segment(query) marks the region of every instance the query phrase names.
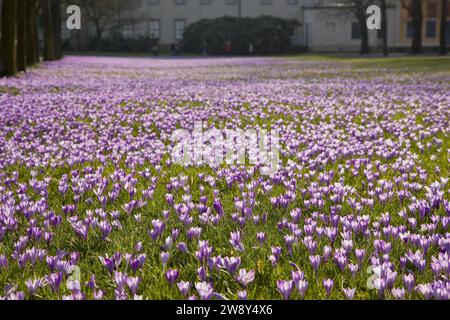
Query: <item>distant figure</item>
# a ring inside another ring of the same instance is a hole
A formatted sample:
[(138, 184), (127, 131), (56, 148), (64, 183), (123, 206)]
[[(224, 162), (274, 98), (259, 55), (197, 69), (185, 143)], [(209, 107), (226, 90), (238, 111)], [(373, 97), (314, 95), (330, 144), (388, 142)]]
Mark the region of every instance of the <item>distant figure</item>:
[(230, 42), (229, 40), (225, 42), (224, 47), (224, 51), (226, 55), (230, 55), (232, 50), (231, 44), (231, 40)]
[(175, 56), (176, 54), (176, 47), (175, 43), (172, 43), (171, 46), (171, 52), (172, 56)]
[(180, 44), (177, 42), (175, 45), (175, 56), (178, 56), (179, 54), (180, 48)]
[(158, 56), (159, 54), (159, 50), (158, 39), (156, 39), (152, 46), (152, 48), (151, 48), (153, 56)]
[(248, 49), (249, 55), (253, 55), (254, 49), (254, 45), (251, 41), (249, 44), (249, 48)]
[(207, 56), (208, 54), (208, 47), (207, 42), (205, 39), (202, 44), (202, 52), (203, 56)]

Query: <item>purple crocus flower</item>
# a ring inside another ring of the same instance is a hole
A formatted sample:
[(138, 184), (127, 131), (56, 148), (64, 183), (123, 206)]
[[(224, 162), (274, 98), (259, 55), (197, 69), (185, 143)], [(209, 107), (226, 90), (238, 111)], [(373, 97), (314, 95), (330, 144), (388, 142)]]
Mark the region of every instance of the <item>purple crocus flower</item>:
[(0, 255), (0, 268), (3, 268), (7, 270), (8, 268), (8, 261), (5, 255)]
[(247, 300), (247, 291), (245, 290), (241, 291), (239, 291), (238, 294), (238, 300)]
[(203, 267), (199, 267), (197, 270), (197, 274), (201, 282), (202, 281), (206, 281), (207, 279), (207, 272), (205, 268)]
[(111, 232), (112, 230), (112, 226), (106, 221), (101, 221), (99, 224), (99, 228), (102, 235), (102, 240), (105, 240)]
[(223, 257), (222, 263), (223, 267), (231, 274), (234, 274), (240, 265), (241, 263), (241, 258), (239, 257), (225, 257), (224, 259)]
[(414, 287), (415, 282), (414, 275), (410, 273), (411, 274), (405, 275), (403, 275), (403, 280), (404, 284), (407, 289), (409, 293), (411, 293)]
[[(99, 258), (102, 263), (110, 273), (112, 273), (115, 267), (114, 260), (107, 257), (106, 258), (102, 257), (99, 257)], [(49, 262), (48, 259), (47, 262)]]
[[(116, 272), (118, 271), (114, 272), (114, 281), (115, 281), (117, 285), (117, 289), (122, 292), (124, 288), (127, 283), (128, 277), (127, 275), (121, 272)], [(134, 279), (130, 281), (133, 282), (134, 280)]]
[(137, 242), (134, 248), (135, 251), (138, 252), (142, 251), (143, 249), (143, 243), (141, 242)]
[(365, 254), (365, 250), (363, 249), (356, 249), (355, 251), (356, 257), (360, 265), (362, 264)]
[(104, 292), (103, 291), (99, 289), (100, 290), (95, 289), (93, 292), (93, 296), (94, 300), (102, 300), (104, 296)]
[[(138, 277), (126, 277), (126, 282), (128, 286), (129, 287), (132, 294), (135, 295), (137, 294), (138, 287), (141, 281), (142, 280)], [(119, 283), (118, 282), (118, 287), (120, 287)]]
[(248, 271), (248, 272), (244, 269), (240, 269), (237, 276), (236, 277), (236, 281), (240, 283), (243, 287), (247, 287), (248, 285), (249, 284), (254, 281), (255, 275), (255, 271), (253, 270)]
[(398, 300), (402, 300), (403, 299), (405, 295), (405, 291), (404, 288), (393, 288), (391, 291), (392, 294), (394, 298)]
[(53, 273), (46, 277), (46, 282), (49, 284), (52, 291), (53, 292), (58, 292), (61, 284), (62, 278), (62, 273), (60, 272), (55, 272), (57, 273)]
[(174, 198), (172, 194), (166, 194), (165, 197), (167, 203), (171, 206), (173, 206), (174, 202)]
[(323, 251), (323, 256), (322, 254), (323, 259), (325, 262), (329, 260), (330, 257), (332, 252), (332, 248), (329, 246), (324, 246)]
[(44, 286), (44, 279), (36, 279), (32, 280), (30, 279), (25, 282), (29, 293), (31, 295), (35, 295), (38, 289)]
[(90, 278), (89, 282), (86, 283), (86, 287), (90, 288), (92, 290), (96, 288), (98, 288), (96, 284), (95, 274), (94, 276), (93, 274)]
[(345, 269), (347, 264), (347, 258), (345, 254), (339, 251), (334, 254), (334, 259), (336, 264), (342, 273)]
[(305, 295), (308, 288), (308, 281), (304, 279), (302, 279), (295, 283), (295, 285), (302, 299), (303, 299)]
[(282, 296), (284, 300), (289, 300), (290, 296), (291, 296), (294, 285), (293, 281), (291, 280), (277, 280), (277, 287)]
[(190, 282), (185, 281), (181, 281), (177, 283), (177, 285), (182, 295), (186, 297), (189, 295), (189, 291), (191, 286)]
[(187, 231), (187, 236), (189, 240), (196, 239), (198, 239), (200, 237), (202, 230), (202, 228), (198, 227), (193, 227), (188, 230)]
[(182, 252), (184, 253), (188, 253), (189, 251), (187, 246), (186, 243), (182, 242), (181, 242), (177, 244), (177, 249)]
[(201, 300), (210, 300), (212, 296), (213, 292), (213, 288), (211, 284), (206, 282), (197, 282), (196, 284), (195, 282), (195, 287), (199, 295)]
[(259, 243), (261, 247), (264, 243), (266, 239), (266, 234), (263, 232), (258, 232), (256, 236), (257, 238), (258, 243), (259, 241)]
[(297, 282), (304, 279), (305, 277), (304, 273), (301, 271), (295, 263), (292, 263), (292, 265), (298, 270), (291, 271), (291, 275), (292, 279), (297, 286)]
[(215, 210), (220, 216), (223, 215), (223, 209), (222, 204), (220, 200), (220, 198), (219, 200), (218, 198), (214, 200), (213, 206)]
[(237, 232), (231, 232), (230, 235), (230, 239), (229, 241), (230, 243), (236, 250), (241, 251), (245, 251), (244, 247), (241, 241), (241, 232), (239, 231), (235, 231)]
[(312, 266), (315, 272), (317, 272), (320, 265), (321, 259), (322, 258), (318, 255), (313, 255), (315, 256), (309, 256), (309, 259)]
[(356, 289), (354, 288), (343, 288), (343, 291), (345, 296), (347, 300), (353, 300)]
[(166, 252), (162, 252), (160, 255), (162, 266), (163, 264), (163, 268), (165, 268), (170, 257), (170, 253)]
[(171, 286), (175, 283), (179, 276), (179, 272), (177, 270), (173, 269), (169, 269), (165, 274), (165, 276), (167, 280)]
[(207, 261), (212, 254), (214, 249), (213, 248), (212, 246), (209, 246), (209, 241), (206, 241), (200, 240), (198, 244), (198, 251), (195, 252), (195, 255), (200, 262), (204, 262)]
[(333, 290), (334, 283), (332, 279), (324, 279), (322, 283), (326, 291), (327, 295), (328, 298), (331, 294), (332, 288)]
[(421, 284), (417, 286), (416, 290), (421, 293), (424, 297), (425, 299), (430, 300), (433, 295), (433, 289), (431, 285), (429, 284)]

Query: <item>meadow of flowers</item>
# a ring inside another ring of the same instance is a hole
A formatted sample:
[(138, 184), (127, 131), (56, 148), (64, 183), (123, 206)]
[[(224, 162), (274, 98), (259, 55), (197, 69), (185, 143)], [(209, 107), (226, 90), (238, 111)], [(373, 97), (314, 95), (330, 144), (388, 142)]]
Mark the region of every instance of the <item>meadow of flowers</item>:
[[(447, 68), (428, 70), (410, 66), (391, 68), (334, 60), (325, 61), (263, 58), (199, 59), (170, 59), (67, 57), (61, 61), (44, 65), (18, 77), (0, 80), (0, 297), (11, 299), (450, 299), (450, 228), (449, 167), (450, 73)], [(184, 166), (173, 163), (170, 156), (172, 131), (181, 128), (192, 130), (196, 121), (206, 122), (210, 127), (247, 129), (259, 127), (277, 129), (280, 134), (282, 168), (270, 177), (259, 174), (258, 165)]]

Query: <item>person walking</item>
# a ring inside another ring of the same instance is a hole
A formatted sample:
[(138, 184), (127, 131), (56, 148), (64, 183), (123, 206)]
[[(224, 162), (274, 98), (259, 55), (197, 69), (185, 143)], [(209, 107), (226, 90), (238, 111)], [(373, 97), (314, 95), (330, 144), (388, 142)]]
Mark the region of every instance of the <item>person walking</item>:
[(157, 39), (155, 39), (153, 44), (152, 47), (152, 52), (153, 56), (158, 56), (159, 54), (159, 43), (158, 45), (159, 40)]
[(254, 50), (254, 44), (251, 42), (250, 41), (248, 51), (249, 55), (251, 55), (252, 57)]
[(203, 56), (207, 56), (208, 54), (208, 47), (207, 42), (205, 39), (202, 44), (202, 52)]
[(231, 41), (227, 40), (229, 41), (226, 41), (224, 45), (224, 50), (226, 56), (227, 54), (227, 56), (231, 54), (232, 49), (231, 45)]

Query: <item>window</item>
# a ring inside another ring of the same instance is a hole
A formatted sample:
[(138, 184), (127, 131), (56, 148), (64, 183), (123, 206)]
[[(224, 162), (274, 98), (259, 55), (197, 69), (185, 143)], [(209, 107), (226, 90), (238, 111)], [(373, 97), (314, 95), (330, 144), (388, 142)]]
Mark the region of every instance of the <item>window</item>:
[(211, 5), (212, 1), (213, 0), (200, 0), (200, 4), (203, 5)]
[(175, 22), (175, 40), (177, 40), (178, 41), (183, 39), (183, 36), (186, 25), (186, 20), (184, 19), (176, 19)]
[(412, 38), (413, 30), (412, 23), (410, 20), (408, 23), (407, 21), (406, 33), (406, 37), (408, 38)]
[(236, 5), (238, 1), (236, 0), (226, 0), (226, 4), (229, 5)]
[(263, 5), (272, 5), (272, 0), (260, 0), (260, 4)]
[(120, 29), (121, 36), (124, 38), (133, 38), (134, 36), (134, 22), (132, 21), (126, 21)]
[(148, 25), (148, 33), (150, 38), (155, 39), (160, 39), (160, 20), (156, 19), (150, 19)]
[(354, 39), (360, 39), (361, 37), (361, 30), (358, 22), (352, 22), (351, 29), (351, 38)]
[(150, 5), (158, 5), (160, 4), (160, 0), (147, 0), (147, 4)]
[(427, 22), (426, 20), (426, 37), (431, 38), (437, 37), (436, 36), (436, 21), (432, 20), (428, 20)]
[(175, 0), (175, 5), (186, 5), (186, 0)]

